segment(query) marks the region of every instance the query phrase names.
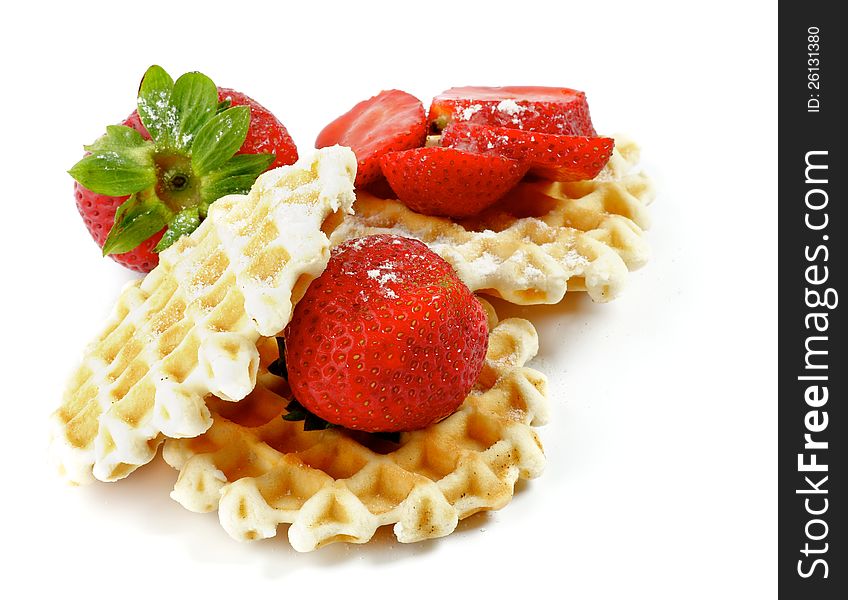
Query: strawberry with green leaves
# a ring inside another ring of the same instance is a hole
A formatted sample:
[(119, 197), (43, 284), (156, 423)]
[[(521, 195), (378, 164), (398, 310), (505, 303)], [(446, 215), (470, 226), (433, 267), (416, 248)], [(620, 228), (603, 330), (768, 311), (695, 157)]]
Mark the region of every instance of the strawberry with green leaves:
[(107, 126), (106, 134), (85, 148), (87, 154), (69, 172), (76, 181), (75, 193), (79, 210), (92, 236), (106, 254), (130, 269), (147, 272), (158, 264), (157, 253), (169, 246), (181, 236), (192, 232), (205, 217), (211, 203), (227, 194), (246, 193), (260, 174), (270, 168), (297, 161), (296, 148), (284, 126), (270, 112), (243, 94), (215, 86), (211, 79), (198, 72), (185, 73), (175, 81), (159, 66), (152, 66), (146, 72), (139, 88), (137, 110), (121, 125)]

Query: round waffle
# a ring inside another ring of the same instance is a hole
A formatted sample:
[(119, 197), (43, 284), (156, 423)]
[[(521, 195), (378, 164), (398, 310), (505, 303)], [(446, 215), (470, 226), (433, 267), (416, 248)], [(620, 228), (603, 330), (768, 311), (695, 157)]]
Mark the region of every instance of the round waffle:
[(196, 513), (218, 510), (221, 525), (234, 539), (249, 540), (273, 537), (279, 525), (289, 523), (288, 537), (295, 550), (308, 551), (333, 542), (366, 543), (380, 526), (393, 525), (398, 541), (411, 542), (450, 534), (460, 520), (480, 511), (498, 509), (510, 502), (517, 479), (537, 477), (544, 467), (544, 453), (532, 425), (545, 424), (548, 411), (545, 376), (523, 365), (539, 350), (536, 331), (528, 321), (514, 318), (498, 322), (492, 307), (484, 302), (489, 315), (490, 337), (486, 362), (475, 386), (457, 412), (428, 428), (402, 434), (399, 443), (343, 429), (305, 431), (302, 422), (284, 421), (289, 394), (286, 381), (267, 372), (267, 367), (278, 355), (273, 338), (260, 342), (261, 364), (257, 387), (248, 397), (236, 404), (209, 398), (213, 423), (208, 431), (196, 438), (166, 440), (164, 459), (180, 472), (171, 497)]

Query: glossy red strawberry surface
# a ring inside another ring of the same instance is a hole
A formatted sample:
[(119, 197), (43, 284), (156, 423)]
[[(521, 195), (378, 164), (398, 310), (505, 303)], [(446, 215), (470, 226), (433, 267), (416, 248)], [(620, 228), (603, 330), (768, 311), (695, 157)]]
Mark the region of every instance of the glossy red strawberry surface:
[(469, 122), (484, 125), (509, 127), (531, 131), (565, 135), (596, 136), (591, 120), (585, 93), (572, 89), (534, 86), (481, 87), (469, 86), (448, 89), (434, 98), (429, 111), (428, 122), (432, 132), (439, 132), (452, 121)]
[(527, 166), (518, 161), (495, 154), (483, 154), (445, 147), (427, 147), (386, 154), (381, 159), (382, 171), (398, 199), (411, 209), (422, 214), (461, 218), (476, 214), (497, 201), (516, 185), (527, 171)]
[(555, 181), (576, 181), (594, 179), (609, 160), (614, 146), (613, 138), (556, 135), (502, 127), (493, 127), (468, 123), (455, 122), (448, 125), (442, 133), (442, 145), (477, 153), (496, 154), (524, 162), (528, 165), (533, 174)]
[(421, 428), (452, 413), (463, 401), (479, 375), (488, 345), (487, 319), (479, 301), (459, 279), (451, 266), (419, 241), (392, 235), (378, 235), (349, 241), (334, 249), (325, 272), (312, 282), (302, 300), (296, 305), (292, 319), (285, 332), (285, 352), (290, 386), (296, 399), (309, 411), (331, 423), (353, 429), (374, 432), (408, 431)]
[(361, 188), (377, 180), (380, 176), (379, 158), (389, 152), (419, 147), (424, 144), (426, 132), (426, 118), (424, 108), (420, 100), (405, 92), (398, 90), (388, 90), (355, 105), (351, 110), (332, 121), (319, 134), (315, 143), (316, 149), (337, 144), (350, 147), (357, 157), (358, 165), (355, 186)]

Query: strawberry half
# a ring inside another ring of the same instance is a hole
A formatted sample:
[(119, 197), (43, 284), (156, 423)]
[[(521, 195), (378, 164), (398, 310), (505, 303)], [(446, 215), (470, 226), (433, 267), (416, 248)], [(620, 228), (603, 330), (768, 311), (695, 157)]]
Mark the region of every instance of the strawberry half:
[(382, 171), (399, 200), (414, 211), (424, 214), (461, 218), (471, 216), (493, 204), (514, 187), (527, 171), (527, 166), (518, 161), (495, 154), (481, 154), (448, 147), (427, 147), (386, 154), (381, 158)]
[(531, 173), (555, 181), (576, 181), (594, 179), (609, 160), (614, 146), (613, 138), (555, 135), (502, 127), (492, 127), (467, 123), (453, 122), (443, 130), (441, 143), (445, 146), (483, 154), (493, 153), (524, 162), (529, 165)]
[(587, 100), (583, 92), (567, 88), (516, 86), (502, 87), (460, 87), (448, 89), (434, 98), (429, 111), (428, 120), (432, 132), (439, 132), (451, 122), (469, 122), (484, 125), (508, 127), (538, 132), (565, 135), (596, 136), (591, 122)]
[(160, 67), (154, 65), (146, 72), (139, 89), (137, 109), (120, 125), (107, 127), (106, 134), (85, 148), (88, 154), (69, 171), (76, 181), (75, 194), (78, 208), (92, 236), (106, 254), (130, 269), (146, 272), (158, 265), (158, 253), (181, 236), (194, 230), (205, 217), (210, 204), (223, 195), (247, 192), (259, 174), (273, 167), (297, 161), (297, 150), (284, 126), (266, 109), (248, 97), (233, 90), (218, 87), (206, 76), (195, 72), (185, 74), (175, 81)]
[(380, 176), (379, 158), (388, 152), (420, 147), (424, 144), (426, 133), (426, 118), (423, 104), (416, 97), (399, 90), (388, 90), (357, 104), (349, 111), (328, 124), (319, 134), (314, 145), (317, 149), (337, 144), (350, 147), (357, 157), (358, 165), (355, 186), (361, 188), (377, 180)]
[(290, 386), (297, 401), (310, 412), (335, 425), (370, 432), (407, 431), (422, 428), (454, 412), (470, 391), (481, 371), (488, 344), (487, 320), (483, 308), (447, 262), (418, 241), (392, 235), (379, 235), (347, 241), (334, 249), (324, 274), (314, 280), (294, 309), (292, 320), (285, 330), (285, 358)]

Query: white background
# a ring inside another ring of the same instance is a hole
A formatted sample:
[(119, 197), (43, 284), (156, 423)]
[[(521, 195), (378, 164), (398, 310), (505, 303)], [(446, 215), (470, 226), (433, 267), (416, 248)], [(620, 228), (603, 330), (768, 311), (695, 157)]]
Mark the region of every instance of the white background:
[[(768, 2), (655, 3), (639, 2), (443, 2), (367, 4), (289, 3), (209, 2), (191, 10), (173, 2), (13, 3), (5, 8), (0, 33), (2, 56), (2, 341), (2, 512), (3, 588), (27, 597), (50, 591), (64, 598), (210, 597), (307, 594), (343, 598), (495, 597), (648, 598), (770, 598), (776, 589), (776, 396), (777, 266), (776, 258), (777, 10)], [(513, 502), (499, 513), (471, 518), (448, 538), (407, 546), (386, 535), (365, 546), (335, 545), (303, 556), (291, 550), (284, 536), (247, 545), (230, 540), (214, 515), (190, 514), (167, 496), (177, 474), (159, 461), (118, 483), (69, 488), (46, 466), (47, 420), (84, 345), (100, 327), (129, 272), (100, 256), (76, 212), (68, 169), (103, 128), (130, 113), (141, 73), (154, 62), (176, 75), (196, 69), (259, 100), (285, 123), (303, 152), (326, 122), (381, 89), (402, 88), (425, 100), (451, 85), (566, 85), (587, 91), (596, 128), (602, 133), (625, 132), (642, 144), (644, 167), (655, 179), (659, 195), (652, 209), (652, 262), (631, 276), (625, 297), (597, 306), (577, 292), (559, 306), (511, 310), (534, 321), (541, 334), (541, 354), (534, 364), (550, 377), (553, 421), (540, 431), (549, 461), (543, 477), (521, 486)]]

